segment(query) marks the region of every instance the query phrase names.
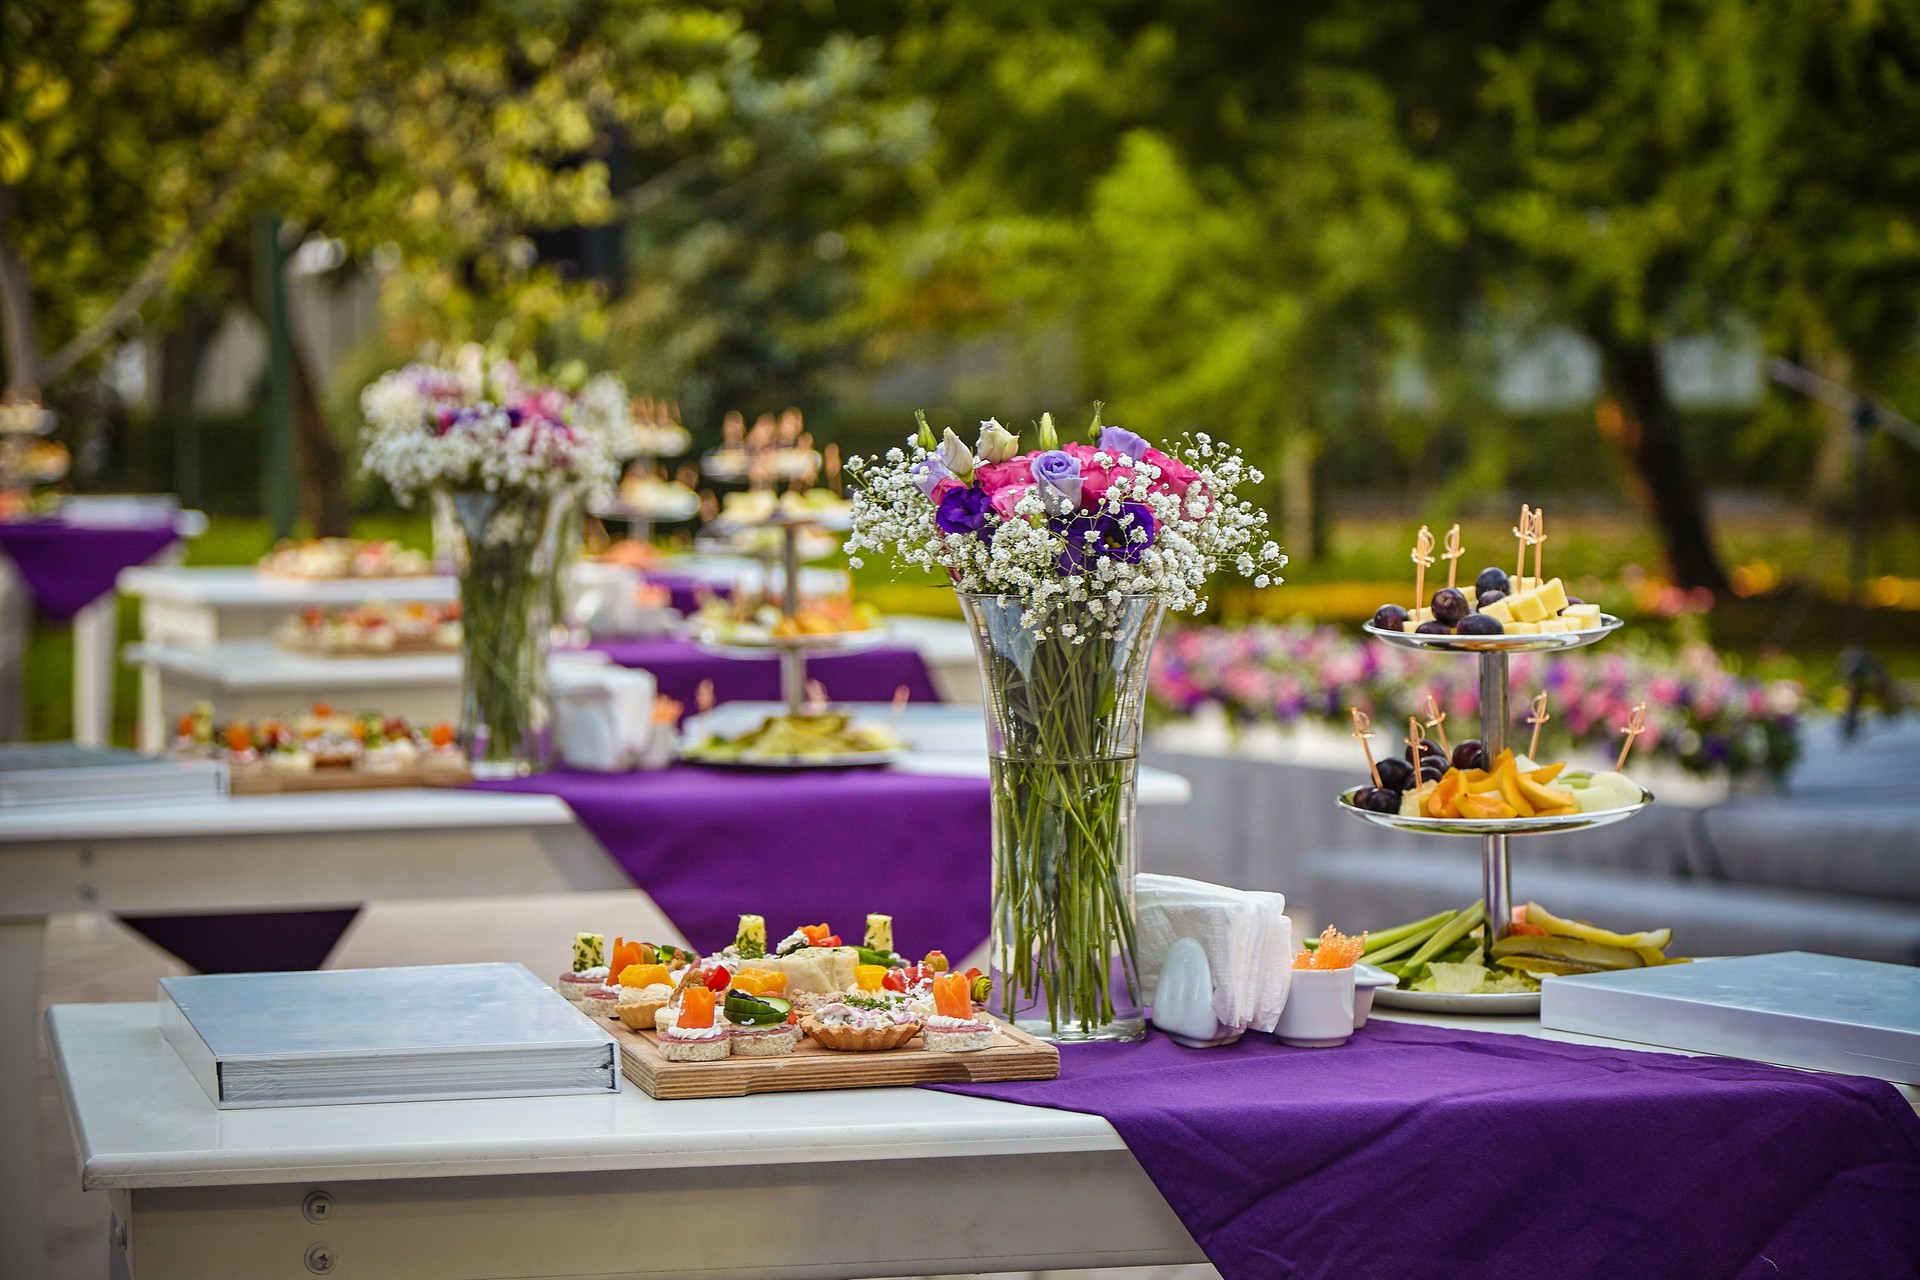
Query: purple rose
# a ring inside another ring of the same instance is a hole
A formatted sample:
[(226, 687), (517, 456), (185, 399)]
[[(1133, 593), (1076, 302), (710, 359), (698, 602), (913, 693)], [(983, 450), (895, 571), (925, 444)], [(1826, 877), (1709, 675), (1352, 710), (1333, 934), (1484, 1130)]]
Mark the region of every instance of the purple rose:
[(983, 536), (992, 509), (989, 497), (978, 487), (969, 486), (950, 490), (941, 500), (936, 511), (936, 523), (941, 530), (948, 533), (972, 533)]
[(1157, 533), (1157, 521), (1146, 504), (1126, 502), (1118, 514), (1101, 511), (1050, 520), (1050, 529), (1063, 537), (1066, 544), (1057, 561), (1060, 572), (1070, 574), (1082, 572), (1091, 557), (1102, 556), (1138, 564)]
[(1103, 426), (1098, 439), (1098, 447), (1107, 452), (1123, 455), (1136, 462), (1143, 458), (1150, 446), (1146, 440), (1136, 434), (1116, 426)]
[(913, 483), (930, 499), (941, 481), (951, 476), (951, 472), (942, 458), (936, 453), (930, 453), (912, 468)]
[(1034, 485), (1049, 513), (1056, 516), (1066, 516), (1078, 510), (1082, 492), (1082, 475), (1080, 462), (1062, 450), (1050, 450), (1034, 459), (1031, 472)]

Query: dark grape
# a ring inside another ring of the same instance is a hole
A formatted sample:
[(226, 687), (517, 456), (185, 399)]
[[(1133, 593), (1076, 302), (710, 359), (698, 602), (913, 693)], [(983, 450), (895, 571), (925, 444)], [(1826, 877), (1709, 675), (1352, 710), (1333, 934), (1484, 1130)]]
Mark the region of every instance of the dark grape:
[(1370, 786), (1362, 786), (1353, 793), (1351, 803), (1357, 808), (1366, 808), (1376, 789)]
[(1367, 793), (1361, 807), (1378, 813), (1398, 813), (1401, 803), (1401, 793), (1393, 789), (1383, 787), (1365, 789)]
[(1586, 603), (1583, 599), (1576, 596), (1567, 596), (1567, 602), (1569, 606), (1579, 605)]
[(1422, 782), (1437, 782), (1444, 778), (1450, 766), (1444, 760), (1429, 758), (1423, 762), (1420, 771), (1420, 778)]
[(1490, 591), (1477, 593), (1477, 607), (1482, 608), (1499, 600), (1506, 598), (1507, 593), (1499, 590)]
[[(1447, 759), (1447, 755), (1434, 740), (1422, 737), (1419, 746), (1420, 755), (1423, 761), (1430, 759), (1436, 759), (1444, 764)], [(1410, 764), (1414, 761), (1410, 749), (1403, 749), (1400, 756), (1406, 763)]]
[(1488, 567), (1481, 571), (1475, 581), (1476, 593), (1483, 601), (1489, 591), (1497, 591), (1504, 595), (1510, 592), (1511, 588), (1508, 576), (1498, 567)]
[(1476, 739), (1468, 739), (1454, 745), (1451, 759), (1454, 767), (1463, 770), (1475, 768), (1485, 770), (1490, 768), (1490, 758), (1484, 743)]
[(1458, 633), (1462, 635), (1494, 635), (1503, 634), (1504, 626), (1499, 620), (1484, 613), (1474, 612), (1468, 614), (1459, 621), (1457, 628)]
[(1415, 777), (1415, 770), (1406, 760), (1399, 758), (1388, 758), (1378, 762), (1376, 767), (1382, 786), (1397, 790), (1403, 790), (1412, 785)]
[(1376, 629), (1399, 632), (1408, 618), (1408, 614), (1405, 608), (1395, 604), (1385, 604), (1378, 609), (1372, 620), (1372, 624)]
[(1455, 587), (1446, 587), (1436, 591), (1431, 600), (1431, 606), (1435, 619), (1451, 626), (1458, 623), (1470, 610), (1465, 594)]
[(1420, 623), (1416, 629), (1416, 634), (1445, 635), (1453, 634), (1453, 627), (1436, 619)]

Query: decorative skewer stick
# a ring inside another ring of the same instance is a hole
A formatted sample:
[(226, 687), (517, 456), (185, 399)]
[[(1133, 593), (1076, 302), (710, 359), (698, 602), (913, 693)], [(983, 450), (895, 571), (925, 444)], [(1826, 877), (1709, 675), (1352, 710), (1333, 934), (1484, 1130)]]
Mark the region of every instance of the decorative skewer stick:
[(1435, 731), (1442, 750), (1451, 756), (1451, 750), (1444, 729), (1444, 724), (1447, 714), (1440, 708), (1435, 695), (1429, 694), (1427, 701), (1427, 725)]
[(1512, 589), (1517, 592), (1520, 588), (1520, 580), (1524, 575), (1526, 550), (1531, 539), (1533, 528), (1532, 513), (1529, 506), (1523, 502), (1518, 525), (1511, 530), (1518, 543), (1516, 569)]
[(1633, 708), (1628, 724), (1622, 728), (1625, 739), (1615, 765), (1615, 772), (1621, 772), (1637, 737), (1645, 732), (1645, 716), (1648, 704), (1642, 702)]
[(809, 678), (806, 682), (807, 701), (809, 714), (816, 715), (824, 715), (828, 705), (827, 692), (823, 683), (817, 679)]
[(1370, 725), (1370, 717), (1358, 708), (1349, 708), (1354, 728), (1351, 735), (1359, 741), (1375, 788), (1379, 788), (1383, 785), (1374, 759), (1372, 755), (1369, 741), (1374, 735)]
[(1433, 554), (1434, 542), (1430, 529), (1425, 525), (1421, 525), (1411, 557), (1416, 569), (1415, 614), (1420, 609), (1425, 598), (1424, 589), (1424, 573), (1426, 568), (1434, 563), (1435, 558)]
[(1460, 525), (1456, 522), (1449, 530), (1444, 540), (1445, 550), (1440, 557), (1448, 561), (1448, 588), (1456, 588), (1456, 577), (1458, 560), (1465, 554), (1460, 539)]
[(1532, 701), (1530, 714), (1526, 718), (1526, 722), (1533, 727), (1527, 756), (1531, 759), (1538, 761), (1537, 749), (1541, 728), (1551, 717), (1547, 710), (1548, 694), (1543, 690)]
[(910, 692), (907, 684), (901, 684), (896, 687), (891, 704), (891, 716), (893, 725), (897, 734), (900, 725), (910, 697)]
[(1536, 507), (1533, 512), (1533, 525), (1531, 541), (1534, 549), (1535, 582), (1537, 586), (1544, 582), (1542, 563), (1542, 545), (1547, 539), (1545, 528), (1543, 511)]
[(1414, 771), (1413, 780), (1417, 787), (1420, 779), (1421, 752), (1420, 747), (1423, 738), (1420, 732), (1418, 716), (1409, 716), (1409, 735), (1407, 739), (1411, 753), (1411, 761)]
[(703, 715), (712, 710), (715, 704), (714, 682), (710, 679), (702, 679), (696, 689), (695, 701), (697, 709)]

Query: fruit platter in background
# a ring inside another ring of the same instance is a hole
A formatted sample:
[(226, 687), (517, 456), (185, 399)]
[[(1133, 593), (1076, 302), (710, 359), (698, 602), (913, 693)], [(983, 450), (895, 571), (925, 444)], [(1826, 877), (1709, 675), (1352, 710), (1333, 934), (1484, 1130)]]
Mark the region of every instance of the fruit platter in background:
[(372, 603), (330, 610), (311, 606), (285, 621), (274, 633), (275, 644), (291, 650), (334, 656), (367, 656), (458, 652), (461, 641), (460, 607), (458, 602), (393, 604), (384, 602)]
[(283, 540), (257, 562), (256, 571), (266, 576), (302, 580), (323, 580), (428, 576), (434, 571), (428, 555), (388, 540), (364, 540), (349, 538), (322, 538), (301, 541)]
[(403, 787), (461, 785), (471, 780), (470, 764), (458, 745), (452, 723), (442, 722), (426, 727), (412, 725), (404, 718), (370, 712), (342, 713), (320, 702), (305, 713), (278, 719), (216, 721), (211, 705), (202, 703), (180, 717), (167, 753), (181, 758), (217, 760), (228, 765), (231, 793), (240, 794)]
[(650, 466), (637, 465), (630, 469), (618, 486), (616, 503), (604, 508), (596, 507), (595, 512), (628, 518), (635, 517), (666, 523), (690, 520), (700, 513), (701, 501), (699, 493), (682, 479), (669, 479)]
[[(1740, 674), (1708, 644), (1691, 644), (1673, 650), (1617, 637), (1605, 653), (1513, 654), (1508, 658), (1513, 686), (1524, 694), (1546, 690), (1554, 701), (1554, 717), (1542, 740), (1551, 752), (1613, 755), (1618, 724), (1639, 702), (1648, 704), (1644, 734), (1635, 750), (1703, 777), (1782, 776), (1799, 756), (1798, 723), (1807, 698), (1798, 681), (1756, 679)], [(1331, 626), (1297, 623), (1168, 628), (1156, 646), (1148, 680), (1149, 714), (1161, 725), (1215, 710), (1234, 727), (1323, 725), (1345, 734), (1349, 703), (1381, 716), (1392, 708), (1424, 706), (1430, 697), (1463, 723), (1478, 716), (1479, 694), (1476, 673), (1464, 664), (1431, 662), (1422, 655), (1373, 643)]]
[(778, 604), (766, 601), (756, 602), (742, 594), (729, 599), (708, 598), (690, 619), (693, 627), (702, 640), (723, 646), (780, 648), (799, 643), (811, 648), (836, 641), (871, 640), (877, 642), (885, 636), (883, 617), (873, 605), (855, 602), (851, 597), (814, 596), (803, 599), (794, 613), (786, 615)]
[(857, 720), (847, 712), (833, 710), (817, 699), (799, 711), (768, 715), (755, 727), (741, 734), (721, 735), (690, 724), (679, 756), (688, 763), (747, 768), (822, 768), (888, 764), (902, 757), (907, 744), (891, 726), (874, 720)]
[(1559, 917), (1534, 901), (1513, 908), (1507, 934), (1493, 944), (1490, 955), (1485, 945), (1485, 905), (1483, 899), (1462, 910), (1447, 910), (1425, 919), (1364, 934), (1360, 962), (1387, 972), (1397, 985), (1375, 992), (1375, 1002), (1387, 1006), (1444, 1012), (1472, 1006), (1487, 1012), (1487, 997), (1515, 996), (1515, 1011), (1529, 1011), (1542, 979), (1553, 976), (1612, 971), (1688, 962), (1665, 954), (1672, 941), (1671, 929), (1661, 928), (1623, 934), (1585, 922)]
[(560, 975), (557, 986), (586, 1016), (614, 1023), (625, 1075), (656, 1098), (735, 1096), (749, 1093), (891, 1086), (938, 1081), (1052, 1079), (1058, 1074), (1058, 1052), (1000, 1021), (981, 1007), (991, 993), (991, 980), (977, 969), (955, 972), (937, 949), (915, 962), (895, 949), (891, 916), (870, 914), (858, 946), (849, 943), (824, 923), (800, 926), (772, 943), (763, 916), (742, 915), (733, 944), (702, 958), (679, 947), (617, 940), (609, 957), (602, 934), (575, 935), (572, 970)]

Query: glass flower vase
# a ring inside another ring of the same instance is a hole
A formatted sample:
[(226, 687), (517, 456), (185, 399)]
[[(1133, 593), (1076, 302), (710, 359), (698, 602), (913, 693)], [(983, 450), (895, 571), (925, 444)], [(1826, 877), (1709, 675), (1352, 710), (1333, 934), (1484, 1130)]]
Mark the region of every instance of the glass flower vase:
[(1150, 653), (1165, 607), (1156, 599), (1136, 596), (1098, 603), (1107, 616), (1055, 610), (1041, 629), (1024, 626), (1027, 610), (1018, 597), (959, 593), (979, 659), (987, 710), (992, 796), (992, 956), (997, 1010), (1023, 1030), (1052, 1041), (1131, 1040), (1145, 1036), (1144, 1013), (1135, 962), (1136, 784), (1143, 695)]
[(553, 711), (548, 678), (548, 660), (558, 536), (572, 497), (505, 489), (497, 491), (436, 491), (434, 498), (453, 571), (458, 577), (463, 629), (460, 740), (477, 778), (521, 776), (551, 767), (554, 758)]

